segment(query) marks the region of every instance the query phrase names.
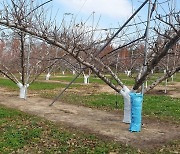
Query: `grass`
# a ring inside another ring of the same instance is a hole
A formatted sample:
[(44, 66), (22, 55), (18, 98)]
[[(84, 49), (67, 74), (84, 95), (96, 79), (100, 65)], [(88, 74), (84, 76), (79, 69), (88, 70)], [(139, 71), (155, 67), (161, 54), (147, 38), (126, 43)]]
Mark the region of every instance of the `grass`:
[[(166, 96), (160, 95), (162, 96), (150, 95), (145, 95), (143, 105), (143, 114), (144, 116), (160, 118), (161, 119), (173, 121), (177, 123), (180, 123), (180, 116), (179, 118), (180, 112), (180, 99), (174, 98), (168, 97), (170, 96)], [(61, 101), (67, 102), (72, 104), (81, 105), (89, 107), (92, 107), (104, 110), (118, 110), (116, 109), (123, 111), (123, 99), (121, 95), (116, 95), (105, 93), (95, 94), (80, 96), (79, 94), (71, 93), (67, 93), (61, 97)], [(116, 101), (118, 102), (117, 107), (116, 105)], [(47, 97), (51, 97), (49, 94)]]
[(79, 130), (67, 127), (61, 124), (55, 124), (42, 118), (30, 115), (14, 109), (7, 108), (1, 105), (0, 106), (0, 153), (6, 154), (13, 153), (45, 153), (49, 154), (60, 153), (67, 154), (65, 153), (82, 154), (99, 154), (104, 153), (102, 154), (117, 153), (125, 153), (134, 154), (139, 153), (143, 154), (150, 153), (168, 153), (177, 152), (180, 141), (172, 141), (162, 147), (158, 148), (151, 149), (151, 152), (149, 149), (141, 150), (116, 142), (101, 138), (91, 134), (85, 133)]
[(154, 95), (145, 95), (144, 99), (143, 108), (143, 112), (145, 115), (158, 117), (159, 118), (168, 120), (166, 119), (168, 119), (172, 121), (175, 121), (180, 123), (180, 99), (176, 98), (172, 98), (168, 96), (166, 96), (160, 95), (162, 96)]
[(2, 78), (0, 78), (0, 86), (2, 87), (6, 87), (12, 90), (17, 89), (18, 89), (17, 85), (10, 80)]
[(62, 125), (56, 125), (48, 121), (38, 117), (29, 115), (14, 109), (5, 108), (4, 106), (0, 105), (0, 153), (46, 153), (50, 154), (59, 153), (91, 153), (108, 153), (112, 152), (123, 153), (137, 153), (137, 149), (118, 143), (105, 140), (101, 140), (101, 139), (92, 135), (83, 133), (79, 131), (68, 128)]
[[(0, 153), (68, 153), (108, 153), (112, 152), (121, 153), (138, 153), (137, 149), (118, 143), (105, 140), (102, 140), (99, 138), (89, 134), (85, 134), (79, 131), (70, 129), (64, 126), (60, 125), (56, 125), (51, 122), (45, 120), (34, 116), (29, 115), (19, 111), (12, 109), (5, 108), (5, 107), (0, 105)], [(180, 124), (180, 99), (172, 98), (168, 96), (160, 95), (145, 95), (144, 99), (143, 108), (143, 115), (145, 116), (159, 118), (163, 120), (167, 120), (175, 122)], [(61, 99), (63, 102), (97, 108), (104, 110), (117, 110), (123, 111), (123, 99), (121, 95), (117, 95), (106, 93), (92, 94), (84, 94), (72, 92), (66, 92)], [(37, 81), (29, 87), (29, 90), (37, 90), (35, 91), (48, 90), (40, 93), (42, 97), (51, 98), (55, 96), (53, 89), (66, 87), (65, 83), (41, 82)], [(166, 153), (171, 153), (171, 151), (177, 151), (179, 145), (179, 141), (173, 141), (173, 142), (163, 147), (163, 149), (155, 149), (150, 152), (159, 153), (159, 151)], [(2, 86), (14, 90), (18, 89), (16, 85), (12, 82), (8, 80), (0, 78), (0, 86)], [(89, 81), (99, 82), (103, 82), (97, 78)], [(131, 83), (131, 79), (122, 79), (128, 83)], [(81, 86), (78, 84), (75, 84), (71, 87), (74, 88)], [(179, 74), (175, 77), (175, 81), (178, 81)], [(70, 77), (65, 80), (69, 81), (73, 78)], [(116, 106), (116, 101), (118, 101), (118, 106)], [(83, 80), (79, 79), (79, 83)], [(146, 153), (145, 151), (141, 153)]]
[[(53, 77), (50, 79), (60, 81), (71, 82), (75, 76), (71, 75), (67, 76), (62, 77), (64, 76), (58, 77)], [(104, 83), (101, 79), (91, 76), (90, 79), (90, 83), (96, 83), (103, 84)], [(77, 78), (74, 83), (82, 83), (80, 84), (84, 83), (84, 80), (83, 76), (81, 76)]]
[[(62, 99), (64, 102), (68, 102), (74, 104), (85, 105), (83, 106), (93, 107), (101, 109), (112, 110), (117, 108), (122, 109), (123, 105), (120, 101), (122, 102), (122, 97), (119, 95), (116, 96), (112, 94), (104, 93), (99, 94), (95, 94), (80, 96), (76, 94), (74, 94), (70, 93), (72, 94), (67, 94), (62, 97)], [(117, 107), (116, 106), (116, 101), (118, 101), (119, 102)]]
[[(143, 114), (149, 116), (154, 117), (158, 117), (164, 119), (175, 120), (173, 121), (179, 122), (180, 120), (179, 113), (180, 115), (180, 108), (179, 110), (180, 104), (180, 99), (172, 98), (168, 96), (162, 95), (145, 95), (144, 99), (143, 108)], [(82, 105), (90, 107), (93, 107), (101, 109), (112, 110), (117, 109), (122, 110), (123, 108), (123, 99), (121, 95), (117, 95), (106, 93), (101, 93), (97, 94), (93, 93), (89, 95), (83, 95), (79, 93), (66, 92), (62, 97), (61, 99), (65, 102), (71, 103), (74, 104)], [(56, 96), (57, 95), (57, 91), (52, 91), (52, 89), (61, 88), (63, 88), (67, 85), (62, 83), (44, 82), (36, 82), (31, 85), (30, 84), (29, 90), (32, 90), (41, 91), (41, 95), (42, 97), (51, 98)], [(0, 86), (6, 87), (12, 89), (18, 89), (18, 88), (12, 81), (5, 79), (0, 78)], [(71, 86), (72, 88), (76, 88), (80, 86), (79, 84), (75, 84)], [(116, 102), (118, 102), (118, 106), (116, 106)], [(67, 78), (68, 81), (71, 78)], [(99, 79), (94, 78), (98, 81)], [(43, 91), (43, 90), (47, 90), (48, 91)], [(177, 74), (176, 77), (178, 76)]]
[[(59, 83), (47, 82), (43, 82), (38, 81), (34, 82), (34, 83), (30, 85), (28, 89), (31, 90), (50, 90), (58, 88), (65, 88), (67, 84), (62, 83), (58, 82)], [(12, 90), (16, 90), (18, 89), (17, 85), (10, 80), (6, 79), (0, 78), (0, 86), (8, 88)], [(72, 83), (71, 87), (78, 87), (81, 85), (73, 84)]]
[[(53, 76), (52, 75), (51, 80), (62, 81), (67, 82), (71, 82), (75, 76), (70, 74), (66, 74), (68, 75), (62, 75), (58, 77), (57, 76)], [(128, 77), (123, 73), (122, 73), (118, 74), (118, 75), (124, 84), (128, 86), (132, 86), (135, 82), (134, 78)], [(94, 77), (94, 75), (91, 75), (90, 78), (90, 83), (106, 84), (102, 81), (102, 80), (97, 77)], [(148, 79), (148, 83), (151, 83), (161, 75), (162, 77), (163, 73), (155, 73), (149, 78)], [(174, 76), (174, 81), (176, 82), (180, 82), (180, 73), (176, 73)], [(83, 76), (81, 76), (77, 78), (74, 83), (81, 83), (81, 85), (84, 81), (82, 80), (84, 80)], [(111, 81), (115, 84), (116, 84), (116, 81), (114, 80)], [(171, 78), (168, 80), (171, 81)], [(162, 85), (165, 83), (161, 83)], [(110, 77), (109, 79), (111, 80)], [(41, 78), (42, 80), (42, 77)]]
[[(49, 79), (51, 80), (62, 81), (67, 82), (71, 82), (75, 76), (76, 75), (66, 74), (68, 75), (63, 75), (57, 76), (59, 75), (53, 76)], [(127, 75), (121, 74), (120, 76), (123, 82), (128, 85), (133, 85), (134, 81), (134, 79), (126, 76)], [(89, 79), (90, 81), (90, 83), (92, 83), (105, 84), (104, 81), (103, 82), (100, 78), (93, 76), (95, 75), (91, 75)], [(81, 74), (81, 76), (77, 78), (74, 82), (75, 83), (82, 83), (80, 84), (84, 83), (84, 78)], [(111, 79), (108, 75), (107, 77), (115, 84), (116, 84), (116, 81)], [(45, 75), (44, 75), (39, 78), (42, 79), (43, 79)]]
[[(29, 89), (32, 90), (50, 90), (58, 88), (64, 88), (68, 85), (63, 83), (57, 82), (59, 83), (47, 82), (36, 82), (38, 81), (34, 82), (32, 85), (31, 84)], [(69, 87), (71, 88), (74, 87), (78, 87), (81, 85), (73, 84)]]

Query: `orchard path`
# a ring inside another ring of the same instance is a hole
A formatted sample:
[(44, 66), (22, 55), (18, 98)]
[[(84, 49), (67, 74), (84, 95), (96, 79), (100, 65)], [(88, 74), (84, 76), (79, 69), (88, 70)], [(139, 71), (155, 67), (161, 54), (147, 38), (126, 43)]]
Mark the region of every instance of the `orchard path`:
[(132, 133), (128, 131), (129, 125), (122, 123), (122, 113), (110, 112), (102, 111), (95, 109), (70, 104), (66, 104), (61, 102), (56, 102), (53, 106), (49, 107), (51, 100), (38, 97), (39, 96), (32, 96), (34, 97), (29, 96), (27, 100), (23, 100), (18, 98), (18, 93), (14, 92), (8, 92), (5, 88), (0, 88), (0, 103), (6, 106), (11, 108), (15, 108), (22, 111), (45, 118), (56, 123), (62, 123), (68, 126), (101, 136), (108, 138), (112, 140), (117, 141), (140, 148), (151, 148), (155, 147), (160, 146), (172, 140), (179, 139), (180, 137), (180, 127), (178, 124), (174, 124), (169, 122), (167, 123), (161, 121), (155, 120), (151, 120), (143, 117), (143, 122), (142, 131), (139, 133)]

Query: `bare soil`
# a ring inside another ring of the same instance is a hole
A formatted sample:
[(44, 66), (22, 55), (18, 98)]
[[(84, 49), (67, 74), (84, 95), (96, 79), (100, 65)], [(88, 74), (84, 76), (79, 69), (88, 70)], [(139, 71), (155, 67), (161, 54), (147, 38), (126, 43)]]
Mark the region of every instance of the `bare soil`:
[[(61, 102), (57, 102), (52, 106), (50, 107), (51, 100), (29, 95), (27, 100), (25, 100), (18, 98), (18, 92), (10, 92), (4, 88), (0, 88), (0, 103), (6, 106), (11, 108), (15, 108), (22, 111), (45, 118), (52, 121), (56, 123), (62, 123), (66, 125), (89, 133), (93, 133), (103, 137), (112, 139), (112, 140), (121, 142), (125, 144), (131, 145), (138, 148), (152, 148), (160, 146), (170, 141), (175, 140), (180, 138), (180, 126), (177, 124), (144, 118), (143, 117), (143, 122), (142, 131), (138, 133), (132, 133), (128, 131), (129, 127), (129, 124), (122, 123), (122, 113), (101, 111), (99, 110), (70, 104), (66, 104)], [(109, 91), (104, 89), (108, 88), (106, 87), (101, 91)]]
[[(175, 82), (168, 84), (168, 85), (167, 87), (160, 85), (156, 87), (152, 90), (149, 92), (147, 93), (150, 94), (154, 94), (159, 95), (157, 94), (161, 95), (164, 94), (170, 96), (174, 98), (180, 98), (180, 82)], [(166, 88), (166, 92), (165, 94), (165, 90)]]

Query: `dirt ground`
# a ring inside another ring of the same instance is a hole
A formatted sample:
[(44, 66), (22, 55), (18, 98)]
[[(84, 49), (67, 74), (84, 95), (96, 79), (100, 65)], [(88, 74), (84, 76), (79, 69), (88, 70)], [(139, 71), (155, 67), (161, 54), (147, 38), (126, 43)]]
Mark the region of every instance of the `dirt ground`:
[[(33, 97), (29, 95), (27, 100), (23, 100), (18, 98), (18, 92), (8, 92), (5, 88), (0, 88), (0, 103), (6, 106), (11, 108), (15, 108), (28, 113), (42, 117), (57, 123), (62, 123), (68, 126), (91, 133), (93, 133), (115, 141), (119, 141), (125, 144), (131, 145), (138, 148), (152, 148), (160, 146), (172, 140), (179, 139), (180, 137), (180, 126), (177, 124), (163, 122), (161, 121), (143, 118), (143, 122), (142, 131), (139, 133), (132, 133), (128, 131), (129, 127), (129, 124), (122, 123), (123, 116), (122, 113), (112, 112), (107, 112), (81, 106), (74, 105), (70, 104), (66, 104), (59, 101), (54, 104), (54, 105), (50, 107), (51, 100), (38, 97), (39, 96), (33, 96)], [(102, 91), (111, 92), (107, 87), (103, 87)]]

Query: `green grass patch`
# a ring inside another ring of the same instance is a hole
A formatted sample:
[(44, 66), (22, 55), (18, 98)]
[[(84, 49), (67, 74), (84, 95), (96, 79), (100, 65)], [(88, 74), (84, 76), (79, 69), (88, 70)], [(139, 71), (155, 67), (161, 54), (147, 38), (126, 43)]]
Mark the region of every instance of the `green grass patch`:
[(180, 82), (180, 72), (178, 73), (177, 73), (173, 76), (174, 78), (175, 83), (176, 82)]
[(66, 84), (58, 83), (44, 82), (39, 82), (37, 81), (35, 82), (29, 86), (29, 89), (32, 90), (50, 90), (58, 88), (63, 88), (67, 85)]
[[(70, 82), (76, 77), (72, 75), (68, 75), (70, 76), (66, 76), (62, 77), (64, 76), (58, 77), (55, 76), (51, 78), (51, 80), (55, 80), (59, 81)], [(97, 77), (93, 77), (92, 75), (89, 79), (89, 82), (92, 83), (96, 83), (103, 84), (104, 82), (100, 79)], [(82, 76), (78, 77), (74, 82), (74, 83), (78, 83), (83, 84), (84, 82), (84, 77)]]
[[(66, 82), (71, 82), (73, 80), (74, 76), (68, 76), (64, 77), (52, 77), (51, 80), (61, 81)], [(91, 76), (89, 79), (89, 82), (92, 83), (102, 84), (106, 84), (105, 82), (100, 79), (101, 78)], [(130, 78), (126, 76), (126, 78), (122, 78), (122, 81), (125, 85), (132, 86), (135, 82), (133, 78)], [(84, 78), (82, 77), (77, 78), (74, 82), (75, 83), (83, 84), (84, 82)], [(116, 81), (109, 78), (113, 84), (117, 84), (117, 83)]]
[[(30, 85), (28, 89), (29, 90), (50, 90), (58, 88), (64, 88), (68, 85), (63, 83), (58, 82), (56, 83), (48, 81), (50, 82), (42, 82), (36, 81)], [(19, 89), (16, 84), (11, 81), (12, 80), (0, 78), (0, 85), (1, 87), (5, 87), (12, 90), (16, 90)], [(81, 85), (76, 84), (72, 84), (70, 87), (70, 88), (74, 87), (78, 87)]]
[[(174, 121), (180, 123), (180, 116), (179, 118), (180, 112), (180, 99), (176, 98), (172, 98), (168, 96), (164, 96), (162, 95), (158, 96), (152, 95), (146, 95), (144, 96), (143, 109), (143, 114), (148, 116), (161, 118), (161, 119)], [(82, 105), (90, 107), (99, 108), (97, 109), (113, 110), (118, 109), (122, 111), (123, 109), (123, 99), (121, 95), (107, 94), (109, 93), (94, 94), (81, 96), (77, 94), (73, 93), (67, 93), (61, 97), (61, 100), (73, 104)], [(116, 106), (116, 101), (118, 104), (118, 106)]]
[(98, 139), (96, 136), (88, 134), (83, 133), (83, 132), (68, 128), (64, 126), (60, 125), (56, 125), (53, 123), (38, 117), (29, 115), (19, 111), (12, 109), (5, 108), (5, 107), (0, 105), (1, 116), (0, 121), (1, 125), (0, 126), (0, 153), (48, 153), (52, 154), (57, 153), (97, 153), (102, 153), (107, 154), (111, 152), (122, 153), (137, 153), (137, 150), (131, 147), (118, 143), (105, 140)]
[[(118, 109), (116, 108), (122, 109), (123, 105), (121, 102), (122, 102), (122, 97), (119, 95), (108, 94), (108, 93), (95, 94), (80, 96), (76, 94), (71, 93), (67, 93), (61, 98), (64, 102), (68, 102), (72, 104), (85, 105), (83, 106), (93, 107), (101, 109), (105, 109), (109, 110)], [(116, 100), (117, 102), (117, 107), (116, 104)]]
[(0, 78), (0, 87), (4, 87), (8, 88), (12, 90), (18, 89), (17, 85), (13, 82), (11, 80), (3, 78)]
[[(143, 114), (146, 115), (154, 117), (158, 117), (164, 119), (169, 119), (178, 122), (180, 121), (179, 115), (180, 113), (180, 99), (174, 98), (168, 97), (170, 96), (160, 95), (145, 95), (144, 99), (143, 108)], [(96, 94), (87, 94), (83, 95), (79, 93), (68, 93), (66, 92), (61, 98), (64, 102), (68, 102), (74, 104), (82, 105), (90, 107), (95, 107), (95, 108), (111, 110), (117, 109), (122, 110), (123, 108), (123, 100), (122, 96), (118, 94), (117, 96), (113, 94), (104, 93)], [(67, 85), (62, 83), (41, 82), (35, 82), (28, 88), (31, 90), (38, 90), (36, 91), (43, 90), (48, 90), (50, 91), (41, 92), (41, 96), (47, 98), (54, 98), (57, 94), (58, 93), (50, 90), (58, 88), (63, 88)], [(9, 87), (7, 88), (16, 89), (18, 88), (12, 81), (5, 79), (0, 79), (0, 86)], [(77, 87), (81, 85), (75, 84), (70, 87)], [(117, 107), (116, 105), (116, 101), (118, 105)]]
[[(57, 153), (75, 153), (79, 154), (80, 153), (84, 154), (88, 153), (97, 154), (103, 153), (104, 154), (109, 154), (110, 152), (119, 153), (139, 153), (139, 150), (136, 149), (129, 146), (104, 139), (100, 139), (94, 135), (89, 134), (70, 128), (64, 126), (60, 124), (57, 125), (44, 119), (34, 116), (29, 115), (14, 109), (10, 109), (0, 105), (0, 153), (48, 153), (52, 154)], [(177, 152), (180, 141), (176, 140), (178, 141), (173, 141), (165, 145), (161, 148), (155, 148), (150, 152), (155, 153), (162, 153), (162, 152), (166, 153)], [(150, 153), (149, 149), (141, 150), (141, 153)], [(106, 97), (105, 95), (102, 96)]]
[[(51, 76), (51, 79), (49, 80), (53, 80), (67, 82), (71, 82), (75, 76), (75, 75), (68, 74), (66, 75), (57, 76), (57, 73), (56, 76)], [(126, 74), (122, 73), (119, 73), (118, 75), (119, 77), (125, 85), (129, 86), (133, 86), (135, 82), (134, 78), (130, 77), (129, 78)], [(162, 73), (155, 73), (149, 77), (148, 80), (148, 84), (150, 84), (161, 76), (164, 74)], [(100, 78), (96, 77), (93, 75), (91, 75), (89, 80), (91, 84), (92, 83), (105, 84)], [(80, 83), (80, 84), (84, 83), (84, 79), (82, 75), (81, 76), (77, 78), (74, 82), (75, 83)], [(174, 81), (176, 82), (180, 82), (180, 73), (176, 73), (174, 76)], [(115, 84), (116, 84), (118, 83), (114, 80), (113, 80), (107, 75), (108, 78)], [(41, 80), (44, 79), (45, 74), (44, 76), (40, 78)], [(169, 82), (171, 82), (171, 78), (168, 78)], [(163, 85), (166, 83), (162, 82), (161, 85)], [(132, 75), (134, 76), (137, 74)]]
[(171, 119), (169, 120), (180, 122), (180, 99), (176, 98), (172, 98), (168, 96), (160, 95), (162, 96), (154, 95), (145, 95), (144, 98), (143, 109), (143, 113), (146, 115), (153, 116), (164, 119)]

